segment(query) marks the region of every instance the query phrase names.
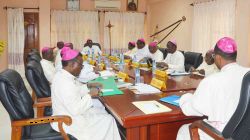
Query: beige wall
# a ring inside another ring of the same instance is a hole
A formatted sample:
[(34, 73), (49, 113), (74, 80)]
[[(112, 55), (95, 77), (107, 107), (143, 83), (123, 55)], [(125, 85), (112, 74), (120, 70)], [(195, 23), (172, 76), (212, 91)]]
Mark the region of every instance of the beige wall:
[[(166, 27), (179, 20), (184, 16), (185, 16), (187, 20), (186, 21), (181, 23), (179, 27), (166, 38), (164, 42), (161, 43), (161, 46), (165, 46), (168, 41), (174, 38), (177, 40), (178, 48), (178, 49), (183, 50), (190, 50), (191, 46), (191, 37), (192, 25), (193, 7), (188, 5), (194, 1), (192, 0), (148, 0), (149, 4), (148, 5), (148, 11), (149, 15), (148, 20), (148, 30), (149, 34), (152, 34), (156, 25), (158, 24), (160, 30)], [(174, 26), (159, 34), (158, 39), (159, 40), (161, 40), (170, 30), (174, 28)]]
[[(179, 28), (176, 29), (165, 41), (162, 45), (165, 46), (166, 42), (170, 39), (175, 38), (177, 39), (178, 46), (180, 50), (190, 50), (191, 48), (192, 25), (193, 7), (188, 5), (194, 1), (192, 0), (148, 0), (149, 4), (148, 5), (149, 20), (149, 24), (148, 29), (151, 35), (157, 23), (161, 29), (171, 24), (180, 19), (183, 15), (187, 17), (187, 21), (181, 24)], [(238, 62), (242, 65), (250, 67), (250, 8), (249, 10), (250, 5), (250, 1), (242, 0), (237, 0), (236, 11), (236, 17), (235, 36), (238, 46)], [(162, 38), (162, 37), (167, 34), (163, 34), (158, 38)]]
[(235, 31), (236, 39), (238, 46), (238, 62), (243, 65), (249, 67), (250, 65), (250, 8), (249, 10), (250, 5), (250, 1), (248, 0), (237, 0), (236, 13), (236, 29)]

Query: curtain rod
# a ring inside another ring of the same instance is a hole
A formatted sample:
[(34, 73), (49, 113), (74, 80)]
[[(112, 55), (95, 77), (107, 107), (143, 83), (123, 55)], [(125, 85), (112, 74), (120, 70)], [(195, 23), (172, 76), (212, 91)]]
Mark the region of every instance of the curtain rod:
[(207, 0), (205, 1), (197, 1), (190, 4), (190, 6), (193, 6), (197, 4), (205, 3), (215, 1), (217, 0)]
[[(66, 10), (58, 10), (60, 11), (85, 11), (96, 12), (100, 13), (101, 12), (105, 13), (106, 12), (126, 12), (139, 13), (145, 13), (143, 14), (147, 15), (147, 12), (143, 12), (129, 11), (119, 11), (105, 10), (68, 10), (64, 9)], [(51, 9), (51, 11), (57, 11), (57, 10)]]
[[(2, 8), (6, 10), (9, 8), (13, 9), (16, 8), (21, 8), (23, 7), (9, 7), (6, 6)], [(39, 10), (39, 7), (35, 8), (23, 8), (24, 9), (35, 9)]]

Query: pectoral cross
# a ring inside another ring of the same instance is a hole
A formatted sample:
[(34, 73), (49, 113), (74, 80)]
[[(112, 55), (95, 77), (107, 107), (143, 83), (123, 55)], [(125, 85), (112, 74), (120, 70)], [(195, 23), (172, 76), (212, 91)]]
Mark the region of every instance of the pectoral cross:
[(110, 46), (109, 51), (110, 49), (110, 57), (111, 55), (111, 47), (112, 49), (111, 44), (111, 28), (115, 26), (111, 24), (109, 20), (109, 23), (106, 27), (110, 28), (109, 29), (109, 34)]

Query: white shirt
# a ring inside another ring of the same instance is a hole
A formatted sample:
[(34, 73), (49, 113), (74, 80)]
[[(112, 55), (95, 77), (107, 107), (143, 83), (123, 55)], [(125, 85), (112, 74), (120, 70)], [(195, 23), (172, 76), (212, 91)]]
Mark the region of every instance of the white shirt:
[(54, 63), (45, 59), (42, 59), (40, 62), (43, 69), (44, 74), (47, 80), (48, 80), (51, 84), (56, 71), (55, 68), (54, 64), (52, 64)]
[(82, 64), (84, 65), (83, 69), (82, 69), (78, 79), (80, 82), (86, 83), (90, 81), (91, 80), (95, 79), (99, 77), (99, 75), (94, 72), (93, 66), (87, 63), (87, 61), (86, 61)]
[(124, 53), (124, 55), (129, 56), (132, 58), (133, 58), (137, 51), (137, 48), (136, 47), (131, 50), (128, 50), (128, 51)]
[(88, 46), (83, 47), (82, 51), (80, 52), (85, 55), (88, 54), (88, 50), (90, 54), (91, 56), (92, 54), (92, 49), (94, 51), (94, 55), (96, 55), (97, 56), (99, 52), (100, 56), (102, 53), (100, 49), (97, 45), (92, 45), (92, 48), (91, 48)]
[(159, 62), (163, 61), (163, 54), (159, 49), (153, 54), (151, 54), (151, 58), (154, 60), (156, 61), (154, 62)]
[(135, 61), (139, 61), (145, 57), (150, 57), (150, 51), (149, 53), (148, 45), (146, 45), (141, 49), (137, 49), (137, 51), (134, 56), (135, 57)]
[(203, 69), (205, 72), (205, 76), (208, 76), (214, 73), (220, 72), (219, 71), (219, 70), (215, 64), (215, 63), (211, 65), (208, 65), (204, 60), (203, 63), (196, 69), (199, 70)]
[(187, 93), (180, 97), (180, 106), (184, 114), (188, 116), (201, 116), (205, 115), (208, 116), (208, 123), (217, 129), (217, 130), (222, 131), (235, 111), (239, 101), (241, 87), (243, 76), (250, 70), (247, 68), (245, 68), (235, 63), (231, 63), (223, 67), (220, 72), (214, 74), (209, 76), (202, 80), (194, 94)]
[[(89, 91), (86, 85), (82, 84), (76, 80), (76, 77), (71, 74), (63, 69), (57, 72), (52, 82), (51, 90), (52, 94), (51, 97), (52, 103), (53, 115), (67, 115), (72, 118), (72, 122), (71, 126), (63, 125), (65, 132), (72, 135), (79, 140), (120, 140), (119, 133), (114, 118), (109, 114), (101, 107), (97, 107), (93, 106), (93, 102), (90, 95), (88, 93)], [(52, 123), (52, 128), (58, 131), (57, 123)]]
[(55, 61), (55, 65), (56, 71), (60, 71), (58, 70), (62, 69), (62, 64), (61, 59), (62, 61), (61, 54), (61, 50), (58, 50), (56, 56)]
[(184, 56), (180, 51), (176, 51), (176, 52), (172, 54), (170, 53), (168, 53), (166, 58), (165, 58), (164, 62), (168, 64), (170, 70), (174, 70), (180, 72), (185, 72), (185, 69), (184, 64), (185, 60)]

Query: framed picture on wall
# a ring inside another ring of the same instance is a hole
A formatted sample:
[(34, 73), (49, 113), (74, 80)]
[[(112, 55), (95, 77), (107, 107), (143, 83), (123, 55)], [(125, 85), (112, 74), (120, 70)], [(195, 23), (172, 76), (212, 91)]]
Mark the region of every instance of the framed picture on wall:
[(138, 0), (127, 0), (127, 11), (137, 11), (138, 7)]
[(76, 11), (80, 10), (80, 0), (67, 0), (67, 10)]

